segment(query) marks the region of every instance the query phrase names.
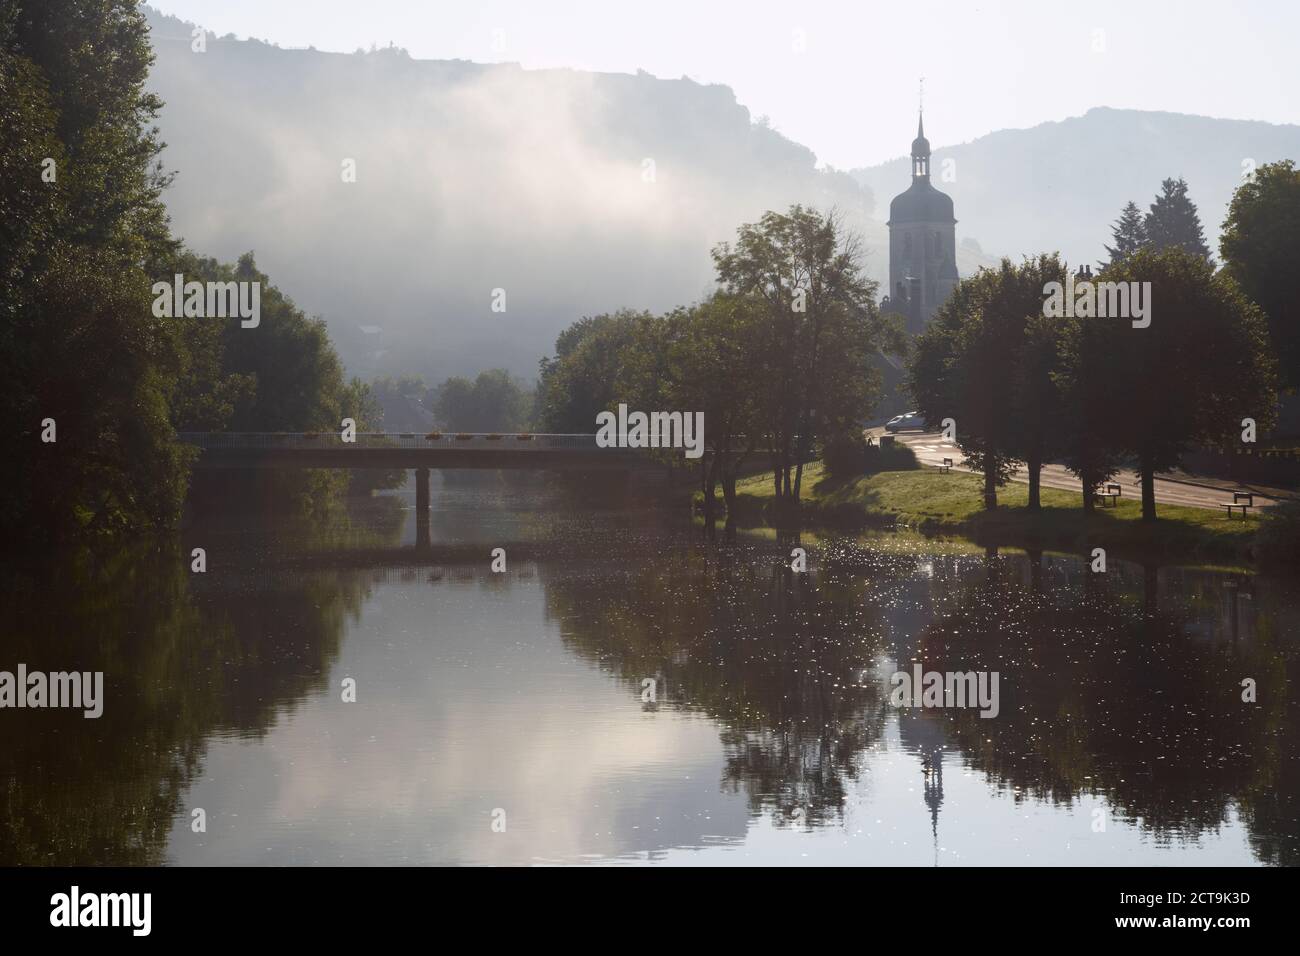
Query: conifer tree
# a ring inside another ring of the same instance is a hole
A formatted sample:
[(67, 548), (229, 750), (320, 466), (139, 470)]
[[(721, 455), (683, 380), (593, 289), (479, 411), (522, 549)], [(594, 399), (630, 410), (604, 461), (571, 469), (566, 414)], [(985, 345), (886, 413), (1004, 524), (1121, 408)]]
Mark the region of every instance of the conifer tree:
[(1197, 209), (1188, 196), (1186, 180), (1164, 179), (1161, 194), (1156, 197), (1144, 219), (1144, 228), (1148, 245), (1157, 251), (1173, 248), (1178, 248), (1212, 262), (1210, 251), (1205, 241)]
[(1108, 263), (1098, 263), (1101, 269), (1120, 264), (1146, 245), (1148, 240), (1142, 213), (1136, 203), (1130, 200), (1124, 207), (1119, 218), (1112, 226), (1112, 235), (1115, 246), (1104, 246), (1110, 258)]

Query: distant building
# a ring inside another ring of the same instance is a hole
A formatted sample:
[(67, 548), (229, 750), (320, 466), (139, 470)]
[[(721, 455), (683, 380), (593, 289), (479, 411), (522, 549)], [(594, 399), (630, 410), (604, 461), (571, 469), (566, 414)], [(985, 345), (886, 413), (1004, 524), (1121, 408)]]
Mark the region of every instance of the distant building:
[(908, 332), (921, 332), (939, 306), (945, 301), (957, 283), (954, 206), (951, 198), (930, 183), (930, 145), (923, 132), (923, 117), (919, 117), (917, 137), (911, 147), (912, 179), (910, 187), (891, 201), (888, 225), (890, 237), (889, 293), (882, 305), (882, 310), (906, 315)]

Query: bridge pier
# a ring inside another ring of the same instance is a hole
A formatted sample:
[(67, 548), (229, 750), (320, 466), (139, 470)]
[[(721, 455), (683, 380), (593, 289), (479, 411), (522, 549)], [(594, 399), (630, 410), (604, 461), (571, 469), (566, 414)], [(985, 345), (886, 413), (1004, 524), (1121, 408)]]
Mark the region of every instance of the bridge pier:
[(416, 548), (427, 549), (431, 547), (429, 520), (430, 520), (430, 469), (426, 467), (415, 468), (416, 490)]

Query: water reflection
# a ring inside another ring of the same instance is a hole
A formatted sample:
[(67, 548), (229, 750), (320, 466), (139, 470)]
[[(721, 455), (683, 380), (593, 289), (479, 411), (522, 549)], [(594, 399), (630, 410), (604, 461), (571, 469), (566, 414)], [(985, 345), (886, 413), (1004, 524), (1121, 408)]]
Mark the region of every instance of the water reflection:
[[(1288, 707), (1300, 606), (1293, 583), (1215, 571), (1112, 563), (1102, 576), (1078, 556), (943, 547), (917, 538), (808, 543), (809, 572), (789, 570), (790, 539), (715, 544), (651, 511), (575, 503), (539, 485), (437, 487), (430, 551), (415, 552), (412, 515), (394, 498), (340, 523), (262, 531), (228, 520), (191, 527), (175, 549), (16, 577), (0, 630), (1, 668), (104, 670), (108, 705), (98, 722), (57, 711), (0, 711), (0, 863), (406, 863), (683, 860), (901, 863), (1168, 862), (1187, 852), (1212, 862), (1296, 864), (1300, 838), (1295, 709)], [(976, 710), (898, 710), (888, 703), (888, 675), (918, 663), (926, 670), (999, 672), (1000, 715), (982, 720)], [(200, 537), (209, 549), (209, 573), (190, 575), (184, 549)], [(489, 572), (490, 548), (507, 548), (508, 573)], [(193, 834), (188, 811), (204, 806), (210, 831)], [(340, 702), (342, 677), (358, 680), (358, 703)], [(507, 834), (490, 831), (494, 807), (509, 813)], [(1243, 680), (1255, 681), (1256, 703), (1242, 703)]]
[(882, 688), (877, 682), (861, 680), (882, 650), (881, 614), (860, 602), (861, 581), (829, 578), (819, 585), (817, 573), (794, 573), (772, 553), (679, 546), (640, 552), (607, 571), (598, 589), (549, 564), (542, 569), (550, 611), (564, 621), (565, 646), (614, 673), (636, 694), (645, 678), (654, 678), (674, 707), (706, 714), (717, 722), (726, 754), (723, 786), (746, 794), (751, 813), (768, 812), (779, 825), (797, 818), (812, 826), (828, 822), (841, 814), (847, 783), (857, 779), (859, 756), (879, 740), (884, 720)]
[[(164, 861), (167, 842), (184, 793), (200, 772), (206, 741), (218, 735), (263, 736), (280, 716), (325, 687), (325, 677), (356, 614), (369, 595), (368, 572), (334, 571), (306, 578), (278, 573), (274, 567), (233, 559), (216, 533), (204, 538), (213, 557), (207, 575), (191, 575), (189, 555), (176, 546), (126, 552), (107, 562), (87, 558), (65, 561), (37, 573), (6, 573), (6, 591), (12, 595), (0, 619), (0, 668), (13, 672), (20, 662), (38, 671), (103, 671), (106, 703), (100, 718), (86, 721), (79, 711), (8, 709), (0, 712), (0, 865), (156, 864)], [(297, 541), (310, 547), (310, 536), (298, 534)]]

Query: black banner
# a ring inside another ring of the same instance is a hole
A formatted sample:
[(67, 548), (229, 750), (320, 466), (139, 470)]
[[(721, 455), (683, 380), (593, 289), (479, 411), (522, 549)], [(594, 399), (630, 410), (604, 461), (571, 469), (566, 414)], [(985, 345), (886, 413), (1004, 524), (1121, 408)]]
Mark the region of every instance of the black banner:
[(958, 939), (966, 926), (977, 940), (988, 930), (1010, 933), (1047, 931), (1071, 940), (1136, 938), (1185, 944), (1194, 934), (1227, 945), (1256, 930), (1282, 931), (1286, 873), (1267, 869), (1072, 870), (904, 869), (853, 871), (832, 868), (801, 870), (644, 869), (613, 874), (582, 867), (557, 870), (475, 869), (450, 872), (415, 869), (237, 869), (44, 869), (0, 871), (0, 907), (6, 939), (75, 937), (78, 944), (350, 941), (400, 939), (430, 928), (461, 928), (490, 939), (513, 931), (537, 933), (561, 920), (566, 934), (600, 932), (636, 934), (678, 919), (725, 919), (735, 931), (763, 933), (822, 908), (820, 923), (873, 936), (897, 922), (896, 931), (919, 943), (934, 932)]

